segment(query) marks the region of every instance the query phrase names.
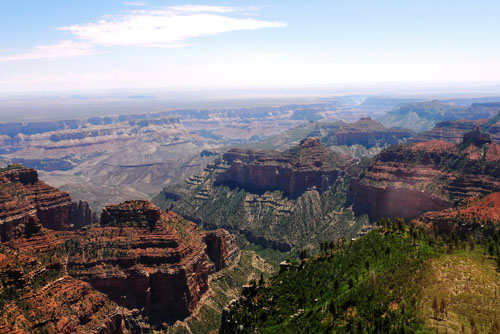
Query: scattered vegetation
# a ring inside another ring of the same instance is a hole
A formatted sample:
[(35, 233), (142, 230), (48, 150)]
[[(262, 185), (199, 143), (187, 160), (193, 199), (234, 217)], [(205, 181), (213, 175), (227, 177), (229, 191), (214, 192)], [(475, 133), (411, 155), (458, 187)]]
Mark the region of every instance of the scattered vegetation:
[(0, 168), (0, 172), (3, 172), (13, 170), (21, 169), (25, 168), (22, 164), (14, 163), (16, 164), (11, 164), (6, 167)]
[[(490, 239), (475, 240), (471, 237), (460, 237), (454, 234), (437, 236), (430, 231), (409, 226), (402, 219), (378, 221), (379, 228), (356, 241), (321, 241), (318, 253), (311, 256), (305, 251), (300, 253), (300, 259), (291, 261), (289, 267), (266, 283), (253, 282), (252, 288), (246, 289), (242, 298), (231, 307), (221, 328), (222, 333), (380, 333), (432, 333), (459, 332), (463, 327), (466, 333), (496, 333), (497, 324), (494, 310), (500, 307), (496, 291), (499, 287), (499, 275), (495, 270), (496, 264), (500, 270), (500, 232), (494, 233)], [(460, 270), (482, 273), (474, 289), (457, 294), (457, 284), (451, 277), (462, 275), (467, 278), (471, 275)], [(442, 265), (448, 268), (448, 281), (442, 279), (437, 273), (443, 273)], [(461, 264), (456, 266), (451, 265), (449, 261)], [(442, 289), (443, 283), (449, 289)], [(471, 263), (464, 266), (463, 261)]]

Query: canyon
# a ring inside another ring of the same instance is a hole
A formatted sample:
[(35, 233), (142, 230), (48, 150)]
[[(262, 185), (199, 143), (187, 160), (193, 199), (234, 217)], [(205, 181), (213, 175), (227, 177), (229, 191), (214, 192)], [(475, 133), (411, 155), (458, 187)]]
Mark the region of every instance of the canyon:
[[(209, 289), (210, 276), (237, 262), (241, 255), (234, 236), (223, 230), (205, 231), (171, 211), (162, 211), (150, 202), (138, 200), (106, 205), (97, 224), (85, 203), (72, 203), (68, 194), (47, 185), (38, 179), (36, 170), (15, 165), (0, 172), (2, 241), (0, 245), (0, 298), (2, 313), (0, 320), (0, 333), (32, 333), (41, 331), (68, 333), (137, 333), (173, 325), (176, 321), (187, 319), (200, 305), (202, 298)], [(74, 213), (82, 213), (73, 224)]]
[[(0, 167), (12, 163), (19, 163), (38, 170), (41, 179), (69, 193), (74, 200), (87, 200), (91, 208), (100, 211), (106, 203), (123, 201), (129, 199), (150, 199), (167, 185), (177, 183), (201, 171), (229, 146), (240, 145), (251, 145), (279, 133), (317, 121), (355, 120), (364, 115), (378, 115), (398, 103), (399, 99), (390, 99), (381, 103), (372, 98), (365, 104), (362, 99), (336, 98), (330, 101), (304, 104), (288, 104), (242, 108), (238, 107), (203, 109), (162, 109), (157, 107), (133, 114), (121, 114), (64, 119), (72, 115), (62, 114), (58, 120), (50, 120), (36, 114), (38, 120), (4, 123), (0, 122)], [(134, 105), (139, 102), (132, 99), (130, 103)], [(59, 106), (56, 102), (53, 108), (58, 110)], [(103, 114), (113, 113), (112, 108)]]
[(284, 152), (259, 150), (237, 149), (229, 150), (211, 164), (202, 172), (191, 177), (183, 183), (167, 187), (154, 200), (159, 206), (174, 210), (207, 228), (224, 228), (264, 247), (287, 251), (315, 244), (319, 241), (340, 237), (355, 236), (368, 221), (362, 216), (356, 217), (351, 209), (344, 206), (349, 180), (348, 171), (355, 166), (356, 160), (349, 156), (339, 154), (321, 144), (319, 138), (306, 138), (296, 146)]
[[(264, 109), (255, 115), (256, 110), (163, 112), (155, 114), (100, 117), (66, 121), (23, 123), (0, 126), (2, 163), (17, 162), (0, 169), (0, 333), (90, 333), (117, 334), (162, 331), (179, 333), (214, 330), (220, 323), (220, 311), (241, 291), (252, 287), (246, 282), (267, 279), (273, 269), (253, 251), (238, 247), (264, 247), (263, 254), (277, 250), (285, 254), (295, 254), (302, 250), (315, 250), (326, 242), (358, 239), (377, 227), (373, 224), (380, 218), (403, 218), (428, 229), (481, 237), (497, 229), (500, 182), (499, 114), (490, 119), (445, 121), (418, 135), (411, 130), (383, 125), (367, 116), (352, 123), (341, 121), (316, 123), (311, 121), (331, 117), (342, 106), (327, 103), (305, 107)], [(466, 107), (477, 115), (490, 116), (497, 104)], [(450, 110), (436, 103), (432, 104), (445, 117)], [(154, 198), (154, 204), (148, 200), (160, 186), (164, 190)], [(41, 180), (56, 180), (61, 189), (52, 186)], [(108, 204), (102, 199), (116, 199), (115, 204)], [(21, 163), (44, 169), (24, 168)]]
[(160, 206), (177, 211), (207, 228), (225, 228), (260, 246), (286, 251), (308, 247), (314, 248), (316, 243), (333, 238), (344, 237), (357, 237), (373, 229), (372, 223), (381, 218), (393, 218), (414, 219), (426, 212), (450, 209), (469, 197), (480, 197), (500, 190), (499, 175), (500, 147), (489, 134), (475, 128), (463, 134), (461, 142), (456, 144), (440, 140), (396, 145), (384, 149), (374, 157), (360, 161), (348, 156), (341, 155), (323, 146), (318, 138), (306, 138), (296, 146), (284, 152), (242, 149), (230, 149), (202, 172), (191, 177), (183, 183), (168, 187), (155, 199)]

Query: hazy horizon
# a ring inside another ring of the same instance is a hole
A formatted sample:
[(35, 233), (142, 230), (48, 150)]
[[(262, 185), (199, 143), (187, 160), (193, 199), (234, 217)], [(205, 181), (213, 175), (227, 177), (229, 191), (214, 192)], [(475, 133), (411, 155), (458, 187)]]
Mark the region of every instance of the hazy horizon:
[(229, 1), (108, 1), (104, 3), (94, 0), (85, 3), (25, 0), (20, 2), (5, 2), (0, 5), (0, 27), (5, 33), (0, 35), (0, 89), (4, 95), (40, 92), (119, 90), (165, 90), (174, 91), (222, 89), (292, 89), (315, 86), (410, 84), (415, 83), (477, 85), (482, 82), (494, 87), (500, 83), (500, 46), (496, 14), (500, 8), (499, 2), (487, 0), (472, 2), (446, 0), (438, 3), (426, 0), (415, 3), (357, 1), (353, 2), (291, 1), (240, 1), (236, 4)]

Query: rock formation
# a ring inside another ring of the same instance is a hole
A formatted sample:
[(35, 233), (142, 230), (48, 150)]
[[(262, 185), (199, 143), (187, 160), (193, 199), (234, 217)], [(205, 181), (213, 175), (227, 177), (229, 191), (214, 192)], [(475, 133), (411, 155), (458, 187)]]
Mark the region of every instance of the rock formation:
[[(205, 232), (171, 211), (164, 212), (148, 201), (129, 201), (119, 204), (109, 205), (103, 210), (101, 224), (74, 231), (57, 231), (45, 230), (28, 238), (22, 237), (10, 240), (7, 249), (0, 243), (0, 283), (10, 289), (15, 286), (15, 293), (9, 295), (7, 304), (2, 304), (4, 316), (0, 320), (0, 333), (31, 333), (34, 328), (42, 327), (50, 332), (119, 334), (124, 333), (141, 333), (141, 328), (161, 328), (163, 323), (173, 324), (177, 320), (182, 320), (192, 313), (208, 288), (209, 274), (225, 267), (238, 257), (239, 251), (233, 236), (223, 230)], [(19, 300), (30, 301), (26, 307)], [(22, 319), (14, 323), (12, 319)], [(12, 255), (4, 256), (5, 251)]]
[(72, 229), (79, 229), (90, 224), (95, 224), (99, 222), (99, 220), (95, 213), (91, 209), (89, 205), (86, 201), (80, 201), (76, 202), (72, 202), (70, 213), (70, 222), (73, 224)]
[(289, 197), (296, 198), (309, 189), (314, 188), (321, 192), (333, 184), (341, 172), (354, 160), (348, 157), (339, 155), (322, 146), (317, 138), (306, 138), (301, 141), (299, 146), (282, 153), (271, 151), (260, 151), (233, 149), (223, 155), (223, 159), (229, 163), (230, 167), (226, 172), (219, 175), (216, 182), (223, 184), (234, 184), (252, 191), (282, 190)]
[(192, 176), (184, 182), (167, 188), (157, 197), (158, 205), (171, 209), (209, 229), (223, 228), (244, 236), (246, 240), (266, 248), (270, 248), (286, 252), (295, 249), (319, 244), (318, 240), (329, 240), (342, 237), (355, 236), (358, 231), (367, 221), (366, 217), (356, 217), (350, 208), (345, 208), (345, 197), (349, 182), (350, 169), (354, 169), (356, 162), (353, 158), (335, 153), (321, 145), (316, 138), (307, 138), (298, 145), (284, 152), (231, 149), (200, 173)]
[(37, 170), (25, 168), (20, 165), (12, 165), (0, 171), (0, 228), (2, 241), (6, 241), (16, 236), (29, 235), (40, 231), (40, 225), (46, 228), (54, 230), (65, 230), (81, 227), (92, 223), (92, 214), (86, 202), (72, 203), (68, 194), (46, 184), (39, 180)]
[[(18, 249), (0, 244), (0, 278), (1, 282), (0, 295), (0, 334), (61, 333), (65, 334), (78, 333), (124, 334), (131, 333), (132, 326), (125, 326), (123, 314), (117, 305), (108, 299), (107, 296), (91, 288), (89, 284), (68, 276), (54, 264), (42, 263), (41, 254), (29, 249)], [(42, 239), (38, 238), (38, 243), (49, 241), (53, 238)]]
[(500, 146), (495, 143), (490, 143), (487, 136), (480, 132), (475, 131), (467, 134), (462, 142), (456, 145), (442, 141), (433, 141), (405, 146), (392, 147), (381, 152), (361, 174), (351, 182), (348, 197), (348, 205), (352, 204), (354, 210), (357, 214), (367, 213), (372, 220), (383, 217), (401, 217), (407, 219), (414, 218), (427, 211), (438, 211), (452, 207), (454, 202), (467, 197), (484, 195), (500, 189)]
[[(75, 234), (79, 250), (67, 265), (72, 276), (88, 282), (95, 288), (103, 292), (117, 303), (130, 309), (140, 309), (142, 314), (154, 321), (170, 322), (187, 317), (195, 308), (208, 287), (208, 275), (228, 265), (240, 253), (233, 238), (223, 231), (215, 231), (206, 235), (193, 224), (172, 212), (163, 212), (149, 201), (129, 201), (121, 204), (106, 206), (101, 216), (101, 226), (93, 227)], [(216, 265), (209, 263), (209, 257)]]
[(477, 127), (481, 128), (482, 130), (490, 135), (492, 140), (498, 144), (500, 144), (500, 113), (490, 119), (470, 120), (459, 120), (440, 122), (438, 123), (431, 129), (422, 133), (415, 137), (410, 139), (409, 142), (423, 142), (433, 140), (442, 140), (454, 143), (460, 143), (462, 140), (465, 133), (472, 131)]
[(219, 270), (227, 266), (234, 261), (239, 254), (239, 249), (236, 242), (236, 238), (230, 233), (223, 229), (219, 229), (212, 231), (206, 232), (203, 239), (207, 247), (206, 252), (211, 261), (214, 262), (216, 270)]
[(392, 145), (400, 143), (415, 134), (412, 130), (394, 127), (388, 128), (380, 123), (375, 121), (369, 117), (364, 117), (358, 121), (339, 126), (339, 128), (326, 134), (321, 140), (322, 144), (330, 146), (335, 145), (335, 146), (344, 145), (350, 146), (357, 144), (364, 146), (367, 148), (378, 146)]
[(475, 197), (467, 199), (457, 207), (451, 209), (440, 211), (432, 211), (424, 213), (423, 215), (412, 221), (412, 223), (418, 226), (424, 226), (430, 229), (448, 233), (454, 231), (459, 235), (465, 236), (472, 233), (489, 237), (496, 228), (497, 230), (500, 219), (500, 192), (495, 192), (481, 198)]
[(491, 144), (492, 142), (491, 136), (489, 134), (481, 132), (481, 129), (477, 125), (473, 130), (465, 133), (464, 132), (463, 139), (464, 144), (468, 144), (471, 143), (475, 145), (475, 146), (479, 146), (487, 144)]

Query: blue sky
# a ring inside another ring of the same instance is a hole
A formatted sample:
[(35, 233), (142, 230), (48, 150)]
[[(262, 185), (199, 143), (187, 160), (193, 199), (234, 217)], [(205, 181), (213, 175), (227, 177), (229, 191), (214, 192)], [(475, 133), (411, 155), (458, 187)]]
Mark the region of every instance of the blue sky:
[(489, 0), (464, 1), (460, 0), (376, 1), (343, 0), (281, 1), (117, 1), (17, 0), (0, 2), (0, 90), (7, 91), (73, 90), (140, 88), (151, 89), (280, 87), (352, 83), (407, 82), (500, 82), (500, 2)]

